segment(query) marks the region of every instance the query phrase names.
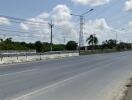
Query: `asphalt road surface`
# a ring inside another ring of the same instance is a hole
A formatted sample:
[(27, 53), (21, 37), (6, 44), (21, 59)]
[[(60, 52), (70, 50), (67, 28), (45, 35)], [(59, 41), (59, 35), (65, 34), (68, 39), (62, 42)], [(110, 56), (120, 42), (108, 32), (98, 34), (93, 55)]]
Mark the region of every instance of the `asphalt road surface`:
[(43, 61), (25, 64), (12, 65), (4, 66), (0, 65), (0, 100), (114, 100), (118, 94), (120, 90), (121, 86), (126, 80), (126, 79), (132, 75), (132, 52), (122, 52), (124, 53), (119, 53), (101, 54), (84, 56), (67, 58), (49, 61)]

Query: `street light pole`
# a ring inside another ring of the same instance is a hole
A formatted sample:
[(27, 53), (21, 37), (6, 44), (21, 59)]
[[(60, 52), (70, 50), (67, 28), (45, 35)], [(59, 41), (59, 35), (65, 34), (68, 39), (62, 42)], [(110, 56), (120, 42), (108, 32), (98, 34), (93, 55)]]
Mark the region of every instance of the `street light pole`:
[(78, 46), (79, 53), (80, 55), (80, 50), (83, 45), (84, 45), (83, 34), (83, 30), (84, 20), (84, 16), (88, 13), (94, 10), (95, 9), (92, 9), (88, 10), (88, 11), (84, 13), (79, 15), (73, 14), (70, 15), (75, 16), (81, 17), (80, 18), (80, 26), (79, 39), (79, 48)]

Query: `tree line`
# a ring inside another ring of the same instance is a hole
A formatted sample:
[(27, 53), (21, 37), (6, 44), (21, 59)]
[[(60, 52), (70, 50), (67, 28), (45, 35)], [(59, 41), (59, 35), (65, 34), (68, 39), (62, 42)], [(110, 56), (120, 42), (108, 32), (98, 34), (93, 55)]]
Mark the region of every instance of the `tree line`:
[[(50, 51), (50, 43), (46, 42), (37, 41), (34, 43), (19, 42), (13, 41), (12, 38), (8, 38), (4, 40), (2, 39), (0, 39), (0, 50), (36, 50), (38, 52), (46, 52)], [(74, 41), (68, 41), (66, 45), (62, 44), (52, 44), (53, 46), (53, 51), (57, 51), (70, 50), (77, 50), (77, 43)]]
[[(51, 44), (47, 42), (35, 41), (37, 42), (31, 43), (21, 42), (13, 41), (12, 38), (9, 38), (5, 39), (0, 39), (0, 50), (36, 50), (38, 52), (46, 52), (50, 51), (50, 46)], [(87, 50), (98, 50), (113, 49), (120, 51), (123, 50), (127, 50), (132, 49), (132, 44), (130, 43), (121, 42), (119, 43), (115, 40), (114, 39), (110, 39), (102, 42), (102, 44), (99, 44), (99, 41), (95, 34), (91, 35), (86, 39), (87, 45), (88, 43)], [(74, 41), (69, 41), (65, 44), (52, 44), (53, 48), (53, 51), (57, 51), (70, 50), (78, 50), (78, 44)], [(82, 47), (79, 49), (83, 50), (86, 50), (86, 47)]]
[(118, 41), (114, 39), (111, 39), (103, 41), (101, 45), (98, 45), (99, 42), (97, 36), (96, 38), (95, 34), (91, 35), (87, 38), (86, 42), (89, 44), (87, 45), (89, 45), (87, 49), (91, 50), (94, 49), (102, 49), (100, 50), (109, 49), (114, 49), (118, 51), (124, 50), (128, 50), (132, 49), (132, 43), (128, 43), (122, 42), (118, 43)]

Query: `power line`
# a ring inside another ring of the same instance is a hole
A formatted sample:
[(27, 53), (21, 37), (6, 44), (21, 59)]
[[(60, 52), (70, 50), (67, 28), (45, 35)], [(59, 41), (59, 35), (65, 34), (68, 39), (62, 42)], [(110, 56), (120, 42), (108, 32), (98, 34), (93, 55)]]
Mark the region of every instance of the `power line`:
[(28, 33), (32, 34), (36, 34), (37, 33), (29, 32), (18, 31), (5, 29), (0, 29), (0, 31), (9, 32), (22, 33), (28, 34), (26, 33), (30, 34)]
[[(30, 36), (26, 36), (15, 34), (7, 34), (11, 36), (24, 37), (30, 37), (34, 38), (36, 37)], [(2, 33), (0, 33), (0, 35), (2, 35), (6, 36), (6, 34)]]
[(0, 15), (0, 17), (2, 17), (14, 20), (20, 21), (24, 22), (24, 21), (33, 23), (44, 24), (49, 24), (45, 22), (38, 22), (25, 19), (13, 17), (10, 16)]
[[(39, 30), (42, 34), (41, 30), (42, 31), (43, 30), (37, 29), (34, 30), (36, 31), (31, 31), (30, 29), (30, 32), (28, 31), (22, 32), (24, 31), (17, 31), (20, 32), (21, 34), (21, 32), (25, 33), (38, 33)], [(2, 31), (4, 29), (12, 30), (13, 29), (13, 32), (15, 30), (16, 31), (18, 29), (14, 29), (13, 28), (18, 28), (16, 27), (11, 28), (9, 27), (4, 27), (0, 26), (1, 29), (2, 27)]]

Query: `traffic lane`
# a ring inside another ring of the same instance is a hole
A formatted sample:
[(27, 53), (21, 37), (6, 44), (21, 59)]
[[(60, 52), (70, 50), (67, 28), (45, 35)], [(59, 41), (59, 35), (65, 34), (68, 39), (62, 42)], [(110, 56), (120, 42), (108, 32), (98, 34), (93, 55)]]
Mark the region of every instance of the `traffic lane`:
[[(85, 58), (83, 59), (78, 58), (79, 60), (72, 61), (71, 63), (63, 64), (59, 64), (59, 68), (58, 66), (55, 67), (53, 63), (52, 67), (55, 69), (49, 69), (49, 71), (47, 70), (42, 69), (38, 70), (34, 70), (27, 72), (19, 73), (12, 75), (7, 75), (0, 77), (0, 83), (1, 87), (0, 88), (1, 92), (0, 93), (2, 97), (6, 97), (14, 95), (18, 93), (21, 94), (25, 92), (26, 91), (30, 90), (34, 90), (39, 87), (42, 87), (47, 86), (54, 83), (58, 81), (60, 81), (73, 76), (77, 74), (81, 73), (88, 70), (96, 68), (100, 62), (109, 63), (109, 59), (99, 59), (99, 61), (95, 61), (91, 63), (90, 59), (89, 62), (88, 64), (87, 57), (83, 57)], [(121, 58), (118, 56), (116, 56), (112, 59), (110, 59), (110, 63), (111, 62)], [(100, 57), (100, 55), (99, 54), (99, 58), (105, 58), (104, 56)], [(108, 60), (108, 62), (104, 62), (105, 60), (107, 61)], [(124, 53), (122, 56), (124, 57)], [(46, 66), (49, 68), (51, 67)], [(89, 58), (92, 59), (91, 57)], [(94, 57), (93, 59), (95, 59)], [(97, 63), (94, 63), (95, 62)]]
[[(60, 68), (62, 69), (53, 70), (49, 72), (49, 71), (38, 70), (26, 73), (20, 73), (16, 75), (8, 76), (3, 76), (3, 80), (1, 76), (0, 78), (0, 87), (2, 91), (0, 92), (2, 97), (3, 96), (5, 97), (15, 94), (20, 93), (27, 90), (32, 89), (36, 88), (34, 87), (46, 86), (50, 84), (53, 84), (55, 82), (60, 81), (64, 79), (72, 76), (85, 71), (88, 70), (94, 69), (96, 66), (97, 68), (98, 62), (95, 66), (94, 64), (91, 66), (87, 67), (87, 63), (83, 64), (81, 62), (81, 64), (77, 66), (75, 65), (74, 67), (72, 64), (70, 68), (69, 65), (67, 69), (67, 67)], [(66, 64), (65, 66), (67, 66)], [(52, 76), (51, 74), (52, 72)], [(80, 67), (81, 66), (83, 67)]]
[[(107, 65), (101, 65), (104, 67), (99, 67), (94, 70), (89, 71), (82, 74), (69, 80), (63, 82), (59, 84), (57, 84), (45, 89), (37, 90), (38, 92), (33, 91), (30, 95), (26, 94), (25, 96), (29, 97), (28, 98), (28, 100), (89, 100), (115, 100), (115, 98), (118, 94), (120, 91), (120, 86), (124, 84), (128, 77), (130, 77), (132, 74), (132, 63), (130, 57), (119, 61), (106, 64)], [(26, 98), (25, 100), (27, 100)]]
[(7, 65), (0, 65), (0, 75), (5, 74), (11, 73), (15, 72), (13, 73), (20, 71), (29, 70), (33, 69), (37, 67), (38, 68), (43, 68), (45, 69), (50, 67), (48, 66), (52, 67), (54, 67), (49, 65), (52, 65), (57, 66), (61, 64), (65, 64), (64, 65), (68, 63), (77, 62), (81, 62), (87, 60), (89, 63), (91, 60), (102, 59), (110, 59), (115, 56), (118, 57), (123, 56), (121, 55), (125, 55), (130, 52), (126, 52), (124, 53), (118, 53), (102, 54), (90, 55), (86, 56), (74, 57), (59, 59), (58, 59), (47, 61), (32, 62), (30, 63), (17, 64), (9, 65), (11, 64)]
[[(93, 64), (92, 67), (90, 65), (91, 65), (91, 61), (89, 65), (88, 63), (88, 61), (83, 59), (81, 62), (68, 63), (64, 65), (63, 63), (63, 68), (61, 64), (59, 68), (57, 67), (56, 69), (54, 66), (54, 70), (37, 70), (29, 72), (19, 73), (11, 75), (6, 75), (2, 77), (0, 77), (0, 82), (1, 96), (7, 97), (8, 96), (14, 95), (15, 94), (20, 93), (27, 90), (33, 89), (37, 87), (45, 86), (49, 84), (51, 84), (58, 81), (62, 80), (71, 76), (87, 70), (88, 70), (89, 66), (90, 67), (92, 68), (97, 67), (98, 63), (101, 63), (99, 62), (104, 61), (104, 59), (99, 60), (97, 64), (97, 61), (96, 63), (92, 63)], [(112, 59), (113, 62), (116, 59)], [(107, 60), (105, 58), (106, 62)], [(96, 64), (95, 66), (93, 65)], [(119, 58), (118, 56), (117, 58)], [(51, 74), (52, 72), (52, 76)]]

